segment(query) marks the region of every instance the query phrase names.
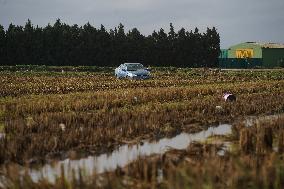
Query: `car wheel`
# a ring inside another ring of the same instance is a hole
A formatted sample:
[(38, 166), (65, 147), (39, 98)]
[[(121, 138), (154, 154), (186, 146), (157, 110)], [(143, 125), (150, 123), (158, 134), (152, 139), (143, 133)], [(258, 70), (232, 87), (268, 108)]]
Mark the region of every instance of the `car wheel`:
[(126, 79), (130, 80), (134, 79), (132, 77), (128, 76), (126, 76)]

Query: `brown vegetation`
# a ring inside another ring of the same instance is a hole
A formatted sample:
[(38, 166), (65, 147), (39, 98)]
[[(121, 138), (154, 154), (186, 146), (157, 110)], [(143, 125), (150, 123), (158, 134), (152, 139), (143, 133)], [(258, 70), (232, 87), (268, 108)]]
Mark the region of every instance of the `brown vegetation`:
[[(231, 122), (244, 116), (249, 115), (269, 114), (283, 111), (284, 103), (284, 89), (283, 74), (269, 72), (255, 73), (247, 72), (239, 73), (223, 72), (207, 70), (192, 70), (180, 69), (170, 73), (159, 71), (154, 74), (154, 79), (142, 81), (117, 80), (109, 74), (103, 73), (92, 74), (82, 73), (55, 74), (39, 73), (25, 74), (5, 72), (0, 76), (1, 83), (0, 120), (4, 126), (5, 137), (0, 140), (1, 151), (0, 156), (0, 163), (7, 161), (16, 162), (22, 164), (29, 162), (42, 162), (49, 158), (64, 158), (65, 152), (73, 150), (86, 154), (94, 154), (112, 150), (118, 145), (128, 141), (138, 141), (144, 138), (149, 139), (175, 135), (181, 131), (194, 132), (204, 129), (210, 125), (222, 122)], [(237, 101), (233, 103), (226, 103), (221, 98), (223, 91), (229, 91), (237, 95)], [(269, 135), (262, 135), (257, 144), (262, 145), (263, 142), (269, 146), (272, 142)], [(223, 110), (217, 110), (215, 106), (221, 106)]]
[[(218, 188), (272, 188), (279, 189), (284, 187), (284, 172), (283, 153), (280, 149), (283, 141), (282, 135), (284, 130), (284, 119), (283, 114), (277, 119), (268, 119), (264, 121), (257, 120), (251, 127), (245, 127), (242, 122), (234, 124), (235, 134), (229, 137), (231, 141), (233, 147), (222, 156), (217, 154), (222, 148), (222, 143), (191, 143), (186, 150), (177, 150), (173, 149), (162, 155), (153, 155), (149, 157), (143, 157), (131, 163), (125, 167), (116, 169), (116, 171), (98, 175), (95, 173), (92, 175), (84, 176), (82, 169), (78, 177), (74, 176), (71, 180), (67, 181), (62, 170), (62, 174), (53, 184), (46, 180), (42, 180), (38, 183), (34, 183), (28, 174), (21, 180), (16, 176), (18, 173), (14, 166), (7, 168), (7, 177), (9, 181), (7, 185), (12, 188), (20, 187), (24, 188), (122, 188)], [(250, 137), (246, 137), (248, 130), (249, 132)], [(224, 137), (225, 141), (228, 137)]]

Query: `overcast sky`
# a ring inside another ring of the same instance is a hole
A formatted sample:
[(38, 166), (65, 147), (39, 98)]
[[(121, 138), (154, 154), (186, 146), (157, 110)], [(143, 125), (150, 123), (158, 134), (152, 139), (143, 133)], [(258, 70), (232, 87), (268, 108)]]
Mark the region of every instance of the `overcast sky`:
[(108, 29), (113, 28), (121, 22), (127, 30), (136, 27), (145, 35), (150, 34), (153, 30), (157, 30), (163, 27), (167, 32), (171, 21), (177, 31), (182, 27), (190, 30), (197, 27), (203, 31), (208, 27), (215, 26), (220, 34), (221, 38), (221, 47), (226, 48), (234, 44), (247, 41), (276, 42), (284, 43), (284, 0), (0, 0), (0, 24), (7, 28), (10, 23), (18, 25), (24, 25), (29, 18), (34, 25), (45, 26), (49, 23), (53, 24), (58, 17), (65, 23), (83, 25), (89, 21), (92, 25), (99, 27), (101, 23)]

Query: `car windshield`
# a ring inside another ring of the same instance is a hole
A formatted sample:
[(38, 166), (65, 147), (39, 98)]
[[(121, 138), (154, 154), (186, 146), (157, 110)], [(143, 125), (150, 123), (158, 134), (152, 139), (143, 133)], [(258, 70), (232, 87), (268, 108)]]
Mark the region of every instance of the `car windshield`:
[(127, 64), (127, 70), (130, 71), (135, 71), (139, 69), (143, 69), (143, 65), (141, 64)]

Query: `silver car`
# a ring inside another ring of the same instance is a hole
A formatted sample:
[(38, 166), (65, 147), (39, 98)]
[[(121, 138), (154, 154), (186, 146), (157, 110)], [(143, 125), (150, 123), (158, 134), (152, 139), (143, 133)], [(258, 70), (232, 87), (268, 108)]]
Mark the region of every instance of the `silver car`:
[(122, 78), (139, 79), (149, 79), (150, 77), (150, 73), (149, 69), (145, 68), (144, 67), (141, 63), (125, 63), (123, 64), (122, 64), (118, 67), (115, 70), (115, 76), (118, 78)]

